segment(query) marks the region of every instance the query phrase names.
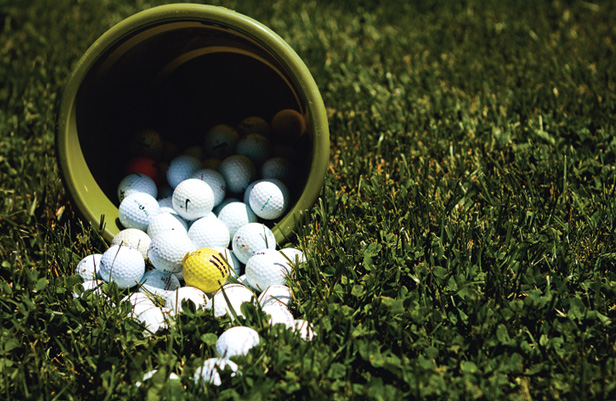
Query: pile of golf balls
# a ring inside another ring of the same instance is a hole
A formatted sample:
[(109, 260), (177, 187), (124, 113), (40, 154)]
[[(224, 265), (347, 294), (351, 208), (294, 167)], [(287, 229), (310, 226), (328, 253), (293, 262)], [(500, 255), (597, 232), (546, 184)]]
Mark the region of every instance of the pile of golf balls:
[(271, 325), (281, 324), (309, 341), (315, 336), (311, 324), (302, 319), (295, 319), (291, 311), (293, 295), (286, 284), (294, 275), (295, 266), (306, 261), (303, 251), (293, 248), (279, 249), (269, 225), (285, 214), (290, 202), (289, 186), (293, 184), (295, 173), (292, 161), (277, 149), (300, 137), (305, 126), (293, 120), (299, 113), (283, 109), (272, 121), (271, 126), (260, 117), (252, 116), (241, 121), (236, 127), (226, 124), (218, 124), (207, 131), (200, 146), (192, 146), (180, 154), (154, 130), (140, 130), (128, 142), (135, 157), (127, 165), (124, 176), (118, 183), (119, 220), (124, 228), (113, 240), (109, 248), (101, 254), (88, 255), (76, 265), (75, 272), (83, 278), (84, 291), (99, 291), (102, 283), (115, 283), (119, 288), (131, 292), (122, 301), (131, 304), (130, 317), (142, 322), (148, 335), (170, 327), (189, 301), (197, 309), (211, 309), (215, 317), (228, 316), (232, 326), (220, 336), (216, 345), (217, 357), (206, 360), (194, 373), (195, 383), (221, 384), (220, 371), (228, 368), (234, 376), (242, 368), (228, 358), (246, 354), (260, 342), (259, 333), (251, 327), (238, 326), (237, 317), (242, 316), (241, 305), (247, 302), (262, 310)]

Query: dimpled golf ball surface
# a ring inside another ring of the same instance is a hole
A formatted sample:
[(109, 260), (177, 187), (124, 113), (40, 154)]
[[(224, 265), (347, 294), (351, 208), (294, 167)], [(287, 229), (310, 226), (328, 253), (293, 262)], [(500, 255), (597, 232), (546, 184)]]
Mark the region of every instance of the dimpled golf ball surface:
[(134, 318), (140, 321), (144, 324), (146, 330), (146, 334), (155, 333), (159, 330), (167, 327), (167, 318), (166, 313), (169, 313), (165, 309), (158, 307), (154, 307), (146, 310)]
[(227, 190), (232, 193), (238, 194), (243, 192), (246, 188), (256, 177), (256, 168), (253, 162), (248, 157), (241, 155), (233, 155), (224, 159), (219, 166), (219, 171), (223, 176), (227, 184)]
[(241, 355), (245, 355), (254, 347), (259, 344), (260, 338), (258, 332), (250, 327), (242, 326), (236, 326), (226, 330), (226, 331), (221, 334), (216, 343), (216, 350), (221, 357), (229, 358), (233, 356)]
[(262, 308), (262, 312), (270, 316), (269, 324), (273, 326), (277, 324), (284, 324), (288, 329), (293, 329), (295, 325), (295, 320), (293, 316), (285, 304), (281, 302), (276, 301), (274, 302), (270, 302), (263, 307)]
[(238, 143), (236, 149), (237, 154), (246, 156), (251, 159), (256, 166), (259, 166), (268, 159), (271, 153), (271, 148), (269, 140), (265, 136), (255, 133), (251, 133), (242, 138)]
[(183, 301), (189, 301), (193, 303), (196, 310), (201, 309), (206, 309), (210, 308), (210, 301), (205, 292), (195, 287), (187, 286), (178, 288), (166, 298), (166, 306), (170, 311), (171, 315), (175, 315), (184, 311), (182, 305)]
[(177, 231), (182, 233), (187, 234), (187, 228), (188, 226), (186, 222), (182, 217), (177, 214), (162, 212), (153, 217), (147, 229), (147, 233), (151, 239), (164, 232), (171, 231)]
[(145, 272), (145, 262), (143, 257), (139, 251), (133, 247), (122, 245), (115, 245), (108, 248), (103, 254), (100, 261), (100, 277), (107, 282), (115, 282), (120, 289), (134, 287), (141, 279)]
[(100, 260), (103, 254), (92, 254), (85, 257), (77, 264), (75, 273), (81, 276), (85, 281), (94, 280), (98, 278), (99, 271), (100, 267)]
[(239, 134), (234, 128), (226, 124), (220, 124), (211, 128), (206, 134), (204, 138), (204, 149), (207, 156), (211, 158), (224, 158), (234, 153), (236, 145), (239, 139)]
[(269, 287), (275, 285), (284, 285), (286, 282), (286, 278), (289, 272), (286, 258), (278, 251), (272, 249), (265, 249), (256, 252), (249, 258), (245, 266), (246, 276), (249, 282), (261, 291), (265, 291)]
[(230, 237), (233, 237), (237, 230), (241, 227), (249, 223), (257, 223), (258, 218), (246, 203), (238, 201), (230, 202), (221, 209), (218, 214), (218, 219), (226, 225), (229, 231)]
[(152, 239), (148, 253), (150, 263), (158, 270), (164, 273), (173, 274), (182, 270), (182, 261), (185, 256), (194, 250), (194, 246), (186, 233), (179, 231), (167, 231), (161, 233)]
[(179, 279), (172, 274), (167, 274), (157, 270), (150, 270), (144, 274), (141, 280), (141, 285), (138, 291), (148, 294), (154, 294), (165, 299), (178, 288), (180, 287)]
[(180, 155), (173, 159), (169, 164), (166, 175), (168, 184), (172, 188), (176, 188), (178, 184), (187, 179), (197, 170), (201, 167), (201, 162), (195, 157), (188, 155)]
[(232, 377), (237, 374), (239, 367), (235, 362), (225, 358), (210, 358), (205, 361), (202, 366), (201, 366), (195, 370), (194, 381), (196, 385), (204, 385), (208, 383), (219, 386), (223, 383), (219, 372), (230, 371)]
[(228, 314), (232, 319), (234, 314), (230, 311), (234, 311), (237, 316), (243, 316), (241, 309), (241, 305), (246, 302), (248, 302), (256, 305), (256, 296), (252, 290), (241, 284), (225, 284), (220, 290), (215, 293), (211, 300), (215, 318), (216, 317), (220, 317)]
[(226, 186), (226, 182), (223, 176), (218, 171), (211, 169), (202, 169), (196, 171), (190, 178), (198, 179), (205, 182), (209, 185), (213, 192), (214, 196), (214, 206), (219, 205), (223, 201), (226, 196), (227, 191)]
[(198, 179), (187, 179), (178, 184), (173, 193), (172, 201), (174, 210), (176, 210), (180, 216), (189, 221), (198, 219), (207, 215), (211, 212), (214, 206), (214, 195), (212, 190), (207, 183)]
[(207, 293), (213, 292), (219, 289), (225, 282), (229, 273), (229, 266), (221, 254), (215, 250), (207, 248), (202, 248), (194, 251), (187, 255), (182, 262), (184, 280), (186, 284), (200, 289)]
[(263, 307), (271, 302), (281, 302), (288, 306), (292, 303), (293, 296), (290, 288), (285, 285), (272, 285), (260, 294), (258, 298), (258, 303)]
[(259, 223), (249, 223), (239, 228), (234, 234), (232, 242), (232, 250), (240, 262), (246, 264), (249, 258), (256, 252), (265, 249), (276, 249), (276, 241), (273, 233), (266, 225)]
[(149, 194), (137, 192), (139, 193), (132, 193), (129, 195), (120, 203), (118, 211), (119, 219), (124, 228), (135, 228), (145, 232), (152, 218), (158, 213), (159, 205), (156, 199)]
[(120, 202), (127, 196), (132, 193), (141, 192), (146, 193), (156, 198), (158, 194), (157, 186), (156, 185), (152, 178), (144, 174), (134, 173), (126, 176), (121, 180), (118, 186), (118, 198)]
[(204, 217), (193, 222), (188, 231), (188, 235), (191, 239), (196, 248), (209, 248), (220, 247), (227, 248), (230, 242), (230, 236), (228, 228), (224, 223), (214, 216), (215, 217)]
[(289, 192), (286, 186), (281, 181), (274, 179), (265, 179), (257, 182), (250, 191), (249, 198), (249, 203), (251, 208), (256, 215), (266, 220), (273, 220), (282, 216), (287, 207), (289, 198)]
[(150, 236), (143, 231), (133, 228), (129, 228), (121, 231), (115, 235), (110, 244), (111, 245), (122, 245), (120, 244), (131, 246), (139, 251), (146, 260), (149, 247), (151, 240)]
[(147, 310), (153, 308), (157, 307), (148, 295), (142, 292), (134, 292), (129, 295), (125, 296), (121, 301), (121, 303), (130, 303), (132, 309), (130, 313), (130, 317), (137, 317), (141, 314)]

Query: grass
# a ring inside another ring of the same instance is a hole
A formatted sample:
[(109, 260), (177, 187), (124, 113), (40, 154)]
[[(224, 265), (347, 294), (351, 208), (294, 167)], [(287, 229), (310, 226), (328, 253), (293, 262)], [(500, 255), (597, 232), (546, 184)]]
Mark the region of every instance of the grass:
[[(329, 170), (321, 195), (292, 242), (306, 251), (309, 262), (297, 268), (295, 315), (314, 322), (318, 335), (311, 343), (264, 324), (258, 311), (247, 307), (245, 322), (257, 328), (265, 341), (243, 361), (242, 375), (226, 378), (221, 388), (192, 386), (192, 374), (204, 359), (214, 355), (213, 344), (228, 322), (206, 312), (188, 312), (174, 328), (154, 336), (144, 336), (140, 324), (124, 318), (126, 312), (93, 296), (73, 299), (74, 267), (82, 257), (107, 248), (98, 233), (77, 217), (62, 184), (54, 152), (54, 122), (60, 93), (79, 57), (107, 28), (140, 10), (163, 2), (36, 0), (29, 2), (0, 2), (0, 374), (0, 395), (5, 399), (189, 399), (192, 395), (224, 399), (616, 399), (616, 202), (615, 75), (616, 55), (615, 5), (607, 1), (504, 2), (473, 0), (465, 2), (427, 1), (415, 4), (352, 0), (338, 4), (322, 1), (215, 2), (255, 18), (281, 35), (303, 57), (319, 86), (329, 114), (332, 146)], [(162, 371), (139, 388), (133, 385), (154, 367)], [(181, 385), (165, 379), (170, 371), (181, 376)], [(118, 300), (123, 294), (109, 287), (110, 298)]]

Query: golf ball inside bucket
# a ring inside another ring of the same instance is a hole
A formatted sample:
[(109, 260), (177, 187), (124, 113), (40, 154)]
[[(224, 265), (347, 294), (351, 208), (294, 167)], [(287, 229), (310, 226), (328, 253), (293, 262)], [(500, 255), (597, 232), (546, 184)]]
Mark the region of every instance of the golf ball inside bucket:
[(114, 245), (107, 249), (103, 254), (100, 261), (100, 277), (107, 282), (115, 282), (120, 289), (129, 288), (134, 286), (139, 283), (145, 271), (145, 262), (143, 257), (139, 251), (132, 247), (124, 245)]

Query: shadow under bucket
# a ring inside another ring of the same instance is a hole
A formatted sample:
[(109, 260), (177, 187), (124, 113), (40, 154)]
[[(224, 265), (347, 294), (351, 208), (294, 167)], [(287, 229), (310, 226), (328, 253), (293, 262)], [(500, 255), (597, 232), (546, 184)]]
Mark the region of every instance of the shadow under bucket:
[(217, 124), (237, 125), (244, 117), (259, 116), (269, 122), (278, 111), (285, 109), (297, 110), (303, 117), (307, 129), (300, 139), (290, 143), (297, 174), (294, 185), (290, 185), (291, 197), (287, 211), (280, 219), (268, 223), (280, 243), (292, 235), (302, 213), (313, 206), (323, 184), (329, 157), (329, 134), (325, 109), (317, 86), (304, 63), (285, 41), (267, 27), (248, 17), (224, 8), (204, 5), (176, 4), (151, 8), (125, 19), (103, 34), (83, 55), (64, 90), (57, 122), (57, 151), (64, 182), (73, 201), (81, 215), (98, 228), (104, 220), (104, 237), (108, 242), (123, 228), (119, 222), (117, 187), (124, 174), (125, 165), (132, 156), (126, 145), (131, 134), (140, 129), (152, 129), (181, 149), (201, 144), (208, 129)]

